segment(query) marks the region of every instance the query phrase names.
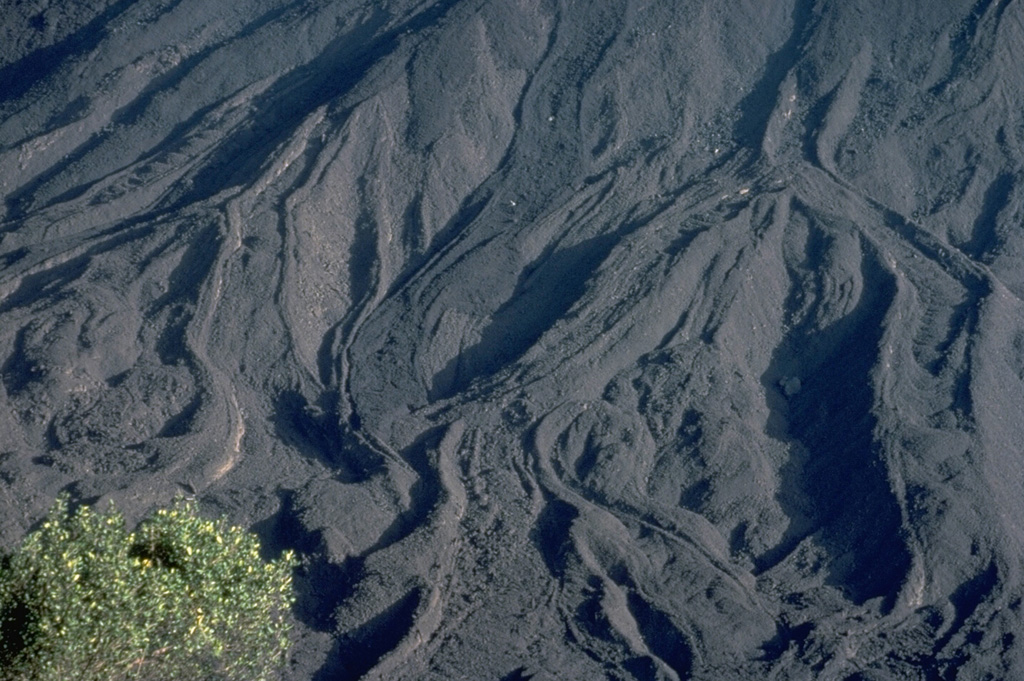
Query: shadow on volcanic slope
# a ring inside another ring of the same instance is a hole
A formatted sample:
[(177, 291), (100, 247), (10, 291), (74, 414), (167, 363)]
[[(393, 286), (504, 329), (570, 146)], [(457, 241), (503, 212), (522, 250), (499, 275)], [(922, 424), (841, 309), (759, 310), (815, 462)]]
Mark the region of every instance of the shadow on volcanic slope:
[[(874, 432), (877, 423), (871, 373), (880, 358), (884, 319), (895, 292), (895, 280), (866, 248), (859, 267), (864, 289), (855, 307), (840, 319), (818, 330), (808, 320), (796, 326), (776, 352), (763, 380), (775, 413), (769, 435), (797, 445), (790, 461), (780, 469), (783, 485), (778, 501), (792, 521), (781, 543), (755, 560), (758, 573), (779, 565), (808, 535), (828, 554), (827, 583), (841, 589), (848, 598), (858, 604), (879, 596), (885, 599), (884, 608), (889, 608), (909, 568), (911, 556), (902, 538), (902, 518)], [(767, 382), (785, 367), (799, 366), (802, 384), (800, 391), (783, 398), (777, 386)], [(808, 242), (806, 268), (818, 273), (826, 267), (824, 238), (813, 238)], [(787, 307), (794, 312), (801, 285), (795, 281)]]
[(399, 598), (383, 611), (358, 629), (347, 633), (338, 639), (326, 663), (314, 677), (314, 681), (355, 681), (361, 678), (383, 659), (389, 653), (396, 648), (413, 627), (418, 609), (423, 601), (423, 590), (417, 586)]
[(489, 325), (483, 330), (479, 342), (460, 353), (434, 376), (430, 396), (432, 400), (444, 399), (459, 393), (476, 379), (493, 374), (519, 358), (551, 327), (566, 314), (585, 292), (588, 280), (618, 241), (619, 233), (598, 236), (577, 245), (544, 256), (525, 267), (509, 300), (492, 314)]
[(136, 0), (121, 0), (100, 12), (77, 30), (69, 34), (54, 44), (35, 50), (0, 69), (0, 100), (13, 101), (21, 97), (37, 84), (57, 71), (67, 62), (87, 54), (109, 35), (113, 20), (131, 7)]

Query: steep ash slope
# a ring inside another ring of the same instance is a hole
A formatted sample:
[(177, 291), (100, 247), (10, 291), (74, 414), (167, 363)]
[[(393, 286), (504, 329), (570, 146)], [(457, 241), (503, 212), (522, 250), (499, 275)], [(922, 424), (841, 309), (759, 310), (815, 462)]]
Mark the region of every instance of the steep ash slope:
[(292, 679), (928, 679), (1024, 677), (1021, 620), (1024, 490), (1024, 117), (1024, 4), (1010, 0), (941, 3), (556, 1), (318, 2), (151, 0), (62, 5), (24, 0), (3, 12), (0, 66), (0, 433), (0, 531), (12, 545), (66, 486), (86, 502), (110, 496), (134, 518), (183, 490), (257, 528), (273, 551), (290, 545), (305, 553)]

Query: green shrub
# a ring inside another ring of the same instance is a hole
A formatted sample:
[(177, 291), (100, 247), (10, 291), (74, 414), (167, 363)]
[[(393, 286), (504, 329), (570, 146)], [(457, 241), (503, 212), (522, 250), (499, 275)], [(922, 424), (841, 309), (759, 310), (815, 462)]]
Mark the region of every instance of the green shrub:
[(270, 564), (260, 560), (258, 538), (243, 529), (200, 517), (194, 503), (179, 498), (171, 508), (156, 511), (129, 534), (122, 516), (113, 506), (100, 514), (83, 505), (71, 515), (66, 495), (59, 496), (40, 528), (28, 535), (18, 551), (0, 561), (0, 679), (22, 681), (75, 679), (83, 681), (175, 680), (261, 681), (275, 677), (286, 658), (289, 626), (288, 611), (294, 600), (291, 575), (296, 560), (290, 552)]

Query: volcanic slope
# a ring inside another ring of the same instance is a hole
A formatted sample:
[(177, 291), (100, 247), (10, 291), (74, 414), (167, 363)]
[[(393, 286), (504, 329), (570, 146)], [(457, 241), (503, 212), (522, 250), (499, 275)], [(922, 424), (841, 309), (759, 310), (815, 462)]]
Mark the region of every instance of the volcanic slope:
[(449, 0), (438, 2), (115, 0), (81, 3), (5, 2), (0, 57), (0, 540), (12, 547), (64, 488), (84, 502), (113, 498), (132, 520), (183, 491), (261, 533), (270, 554), (290, 546), (303, 553), (291, 680), (1024, 679), (1024, 530), (1024, 2), (1003, 0), (933, 2)]

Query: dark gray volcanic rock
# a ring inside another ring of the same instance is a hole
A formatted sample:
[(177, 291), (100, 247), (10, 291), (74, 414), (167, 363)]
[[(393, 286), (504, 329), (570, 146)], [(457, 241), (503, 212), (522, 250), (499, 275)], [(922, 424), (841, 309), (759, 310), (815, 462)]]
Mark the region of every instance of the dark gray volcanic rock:
[(1024, 165), (1024, 3), (1017, 1), (688, 2), (496, 0), (426, 2), (123, 0), (90, 3), (6, 0), (0, 15), (0, 375), (0, 539), (13, 546), (64, 487), (86, 502), (111, 497), (134, 519), (183, 490), (261, 533), (270, 553), (293, 546), (304, 554), (292, 679), (482, 680), (619, 679), (1024, 679)]

